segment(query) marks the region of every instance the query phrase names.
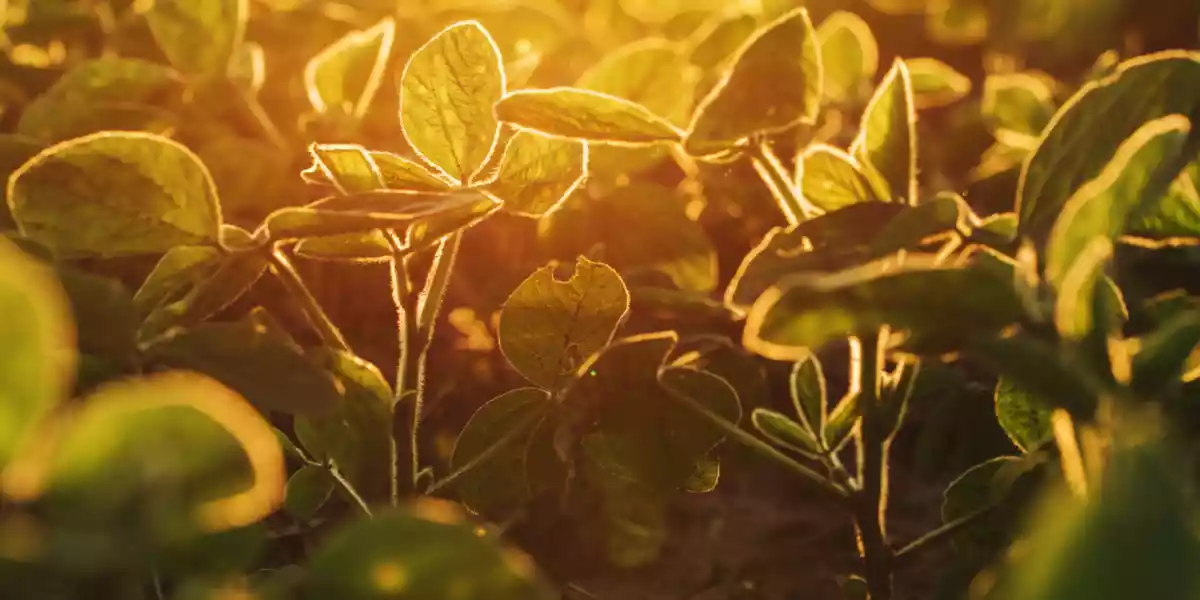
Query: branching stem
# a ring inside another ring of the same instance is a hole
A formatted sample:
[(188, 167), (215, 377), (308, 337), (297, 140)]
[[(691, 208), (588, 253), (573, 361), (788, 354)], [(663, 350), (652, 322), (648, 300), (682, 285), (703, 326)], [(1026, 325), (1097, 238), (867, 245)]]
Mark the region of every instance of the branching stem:
[(278, 278), (293, 298), (300, 303), (302, 309), (310, 324), (317, 333), (324, 345), (346, 352), (353, 352), (341, 332), (329, 317), (282, 250), (276, 249), (270, 253), (270, 260), (273, 267), (272, 271)]

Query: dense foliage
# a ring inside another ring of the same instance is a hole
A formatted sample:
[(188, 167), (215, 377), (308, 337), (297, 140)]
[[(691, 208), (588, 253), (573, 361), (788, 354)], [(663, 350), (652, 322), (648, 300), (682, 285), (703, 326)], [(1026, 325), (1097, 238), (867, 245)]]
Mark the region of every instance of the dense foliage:
[[(1159, 13), (1116, 0), (872, 0), (861, 2), (770, 0), (11, 0), (2, 3), (0, 170), (7, 180), (0, 257), (0, 592), (4, 598), (519, 599), (591, 596), (555, 563), (555, 544), (585, 546), (613, 568), (636, 569), (662, 559), (676, 499), (716, 491), (726, 471), (763, 467), (792, 476), (855, 528), (842, 542), (857, 560), (838, 580), (845, 598), (903, 597), (894, 580), (921, 554), (951, 542), (943, 598), (1200, 598), (1196, 436), (1200, 428), (1200, 310), (1191, 281), (1200, 229), (1200, 52), (1200, 10), (1176, 2)], [(888, 530), (895, 440), (905, 433), (928, 455), (953, 454), (938, 527), (912, 540)], [(946, 449), (982, 390), (990, 425), (1008, 436), (1003, 448)], [(888, 49), (895, 28), (921, 38), (918, 50)]]

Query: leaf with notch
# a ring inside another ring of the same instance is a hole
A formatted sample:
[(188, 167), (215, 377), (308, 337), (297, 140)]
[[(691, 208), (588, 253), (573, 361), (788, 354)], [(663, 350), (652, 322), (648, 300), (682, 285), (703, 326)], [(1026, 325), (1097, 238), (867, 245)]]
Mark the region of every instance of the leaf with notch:
[(0, 241), (0, 304), (6, 317), (4, 343), (0, 348), (0, 468), (8, 464), (44, 415), (69, 394), (71, 377), (76, 371), (77, 355), (70, 303), (54, 272), (43, 263), (27, 255), (7, 240)]
[[(757, 133), (781, 131), (802, 123), (814, 123), (821, 103), (822, 71), (819, 43), (806, 9), (801, 8), (792, 11), (767, 25), (743, 45), (725, 76), (699, 105), (688, 130), (685, 147), (692, 155), (711, 155), (738, 145), (746, 138)], [(787, 86), (778, 86), (779, 81), (789, 81)]]
[(454, 180), (464, 184), (469, 183), (491, 156), (498, 140), (500, 125), (492, 108), (505, 95), (505, 78), (499, 50), (489, 33), (477, 21), (463, 21), (446, 28), (416, 51), (409, 60), (401, 77), (400, 115), (405, 137), (422, 158)]
[(914, 255), (897, 265), (895, 261), (880, 261), (838, 273), (788, 278), (759, 298), (749, 312), (743, 339), (746, 347), (773, 360), (799, 360), (809, 351), (837, 338), (869, 334), (886, 325), (908, 333), (921, 344), (921, 353), (942, 353), (951, 351), (973, 336), (993, 334), (1021, 317), (1023, 307), (1011, 283), (981, 268), (938, 265), (936, 259)]
[(64, 258), (118, 256), (163, 253), (176, 246), (212, 244), (218, 241), (221, 215), (212, 178), (197, 156), (179, 143), (158, 136), (131, 132), (103, 132), (57, 144), (38, 154), (14, 173), (8, 184), (8, 204), (22, 234)]
[(669, 122), (640, 104), (613, 96), (578, 88), (559, 87), (544, 89), (514, 91), (507, 94), (494, 108), (501, 121), (554, 136), (586, 140), (597, 143), (634, 144), (650, 144), (658, 142), (678, 142), (682, 137), (682, 132)]
[(147, 350), (149, 358), (160, 364), (173, 368), (192, 370), (206, 374), (235, 390), (261, 410), (275, 410), (292, 414), (328, 414), (340, 405), (341, 397), (335, 379), (312, 363), (295, 344), (280, 338), (265, 328), (248, 321), (217, 323), (205, 323), (158, 341)]
[(555, 279), (553, 266), (543, 267), (528, 277), (509, 297), (502, 308), (499, 325), (500, 350), (516, 370), (532, 382), (547, 390), (556, 390), (566, 383), (584, 361), (607, 345), (628, 312), (629, 295), (622, 279), (612, 267), (580, 257), (571, 278), (565, 281)]
[[(1194, 85), (1200, 76), (1200, 53), (1170, 51), (1136, 58), (1121, 64), (1112, 75), (1086, 85), (1060, 109), (1043, 135), (1036, 151), (1025, 165), (1019, 185), (1017, 210), (1020, 220), (1020, 235), (1043, 243), (1049, 236), (1054, 223), (1069, 198), (1084, 184), (1100, 175), (1120, 145), (1148, 121), (1175, 114), (1194, 116), (1200, 113), (1200, 86)], [(1189, 138), (1187, 153), (1194, 153), (1195, 141)]]
[(310, 103), (318, 113), (341, 112), (355, 118), (363, 118), (382, 83), (385, 69), (388, 64), (395, 36), (396, 22), (388, 17), (369, 29), (350, 32), (324, 49), (310, 60), (304, 70), (305, 85)]
[(880, 200), (910, 204), (917, 204), (916, 186), (917, 136), (915, 122), (916, 118), (911, 77), (908, 67), (903, 60), (897, 59), (878, 87), (864, 112), (858, 135), (852, 144), (850, 153), (863, 165)]
[(852, 204), (877, 200), (867, 176), (854, 157), (832, 146), (814, 144), (805, 149), (798, 162), (797, 168), (804, 197), (824, 211), (831, 211)]
[(845, 11), (836, 11), (828, 16), (818, 27), (816, 32), (820, 45), (820, 52), (823, 65), (823, 95), (834, 102), (853, 102), (858, 100), (877, 73), (879, 66), (879, 52), (877, 42), (868, 24), (858, 15)]
[(201, 2), (190, 0), (157, 0), (145, 16), (151, 32), (170, 63), (182, 72), (201, 77), (219, 77), (227, 74), (236, 51), (243, 43), (250, 10), (249, 0), (208, 0)]
[(522, 388), (507, 392), (487, 402), (476, 411), (461, 432), (455, 445), (451, 460), (451, 472), (457, 471), (470, 464), (475, 466), (456, 481), (455, 488), (461, 501), (472, 510), (487, 515), (502, 516), (517, 508), (530, 499), (530, 487), (526, 474), (526, 454), (528, 445), (535, 429), (553, 407), (549, 392), (535, 388)]
[(528, 131), (519, 131), (508, 141), (495, 179), (485, 188), (503, 202), (503, 209), (513, 213), (536, 218), (543, 216), (558, 207), (584, 181), (588, 168), (589, 149), (586, 143), (544, 136)]
[(183, 85), (178, 74), (167, 67), (139, 59), (110, 57), (105, 57), (82, 62), (68, 70), (46, 91), (24, 107), (16, 126), (16, 133), (40, 140), (55, 142), (104, 129), (115, 129), (111, 118), (105, 118), (105, 111), (115, 108), (147, 105), (172, 92), (182, 91)]

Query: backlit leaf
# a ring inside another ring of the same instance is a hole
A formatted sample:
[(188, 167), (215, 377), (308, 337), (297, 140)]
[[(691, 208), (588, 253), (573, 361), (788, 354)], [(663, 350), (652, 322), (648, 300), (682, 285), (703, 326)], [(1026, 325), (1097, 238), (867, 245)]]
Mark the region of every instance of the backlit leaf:
[(202, 280), (218, 268), (221, 261), (221, 252), (218, 248), (201, 246), (178, 246), (170, 250), (163, 255), (137, 291), (133, 299), (134, 303), (140, 314), (146, 315), (185, 288)]
[(1177, 386), (1188, 372), (1194, 352), (1200, 343), (1200, 315), (1192, 309), (1176, 316), (1142, 339), (1141, 347), (1132, 360), (1131, 387), (1147, 397), (1154, 397)]
[(670, 123), (640, 104), (612, 96), (578, 88), (559, 87), (546, 89), (514, 91), (506, 95), (495, 107), (496, 114), (502, 121), (555, 136), (580, 139), (601, 143), (646, 144), (665, 141), (680, 141), (683, 133)]
[(898, 59), (879, 85), (874, 96), (865, 110), (859, 132), (851, 148), (851, 154), (863, 164), (881, 200), (910, 204), (917, 203), (916, 184), (917, 140), (912, 84), (907, 64)]
[(410, 505), (348, 524), (332, 534), (312, 556), (306, 590), (312, 597), (358, 600), (548, 600), (555, 597), (533, 566), (532, 560), (517, 550), (504, 546), (492, 535), (482, 535), (464, 513), (450, 503), (425, 499)]
[(201, 161), (182, 145), (162, 137), (132, 132), (103, 132), (51, 146), (20, 168), (9, 181), (8, 203), (22, 234), (64, 257), (96, 256), (101, 257), (162, 253), (178, 245), (214, 243), (218, 239), (221, 217), (213, 182)]
[(378, 230), (373, 230), (367, 232), (326, 237), (314, 237), (301, 240), (296, 245), (294, 250), (297, 256), (302, 256), (309, 259), (338, 262), (362, 263), (379, 262), (390, 258), (394, 253), (394, 249), (384, 233)]
[(242, 44), (250, 11), (249, 0), (207, 0), (201, 3), (190, 0), (157, 0), (146, 14), (147, 22), (154, 37), (170, 62), (181, 71), (195, 76), (222, 76), (227, 73), (237, 48)]
[(838, 11), (829, 15), (816, 30), (820, 45), (823, 68), (823, 91), (825, 96), (834, 102), (851, 102), (858, 99), (876, 75), (879, 65), (879, 52), (876, 40), (868, 25), (858, 15), (845, 11)]
[(659, 38), (650, 38), (618, 48), (604, 57), (582, 75), (576, 83), (577, 87), (625, 99), (640, 104), (652, 112), (675, 124), (685, 124), (690, 117), (695, 100), (696, 86), (700, 77), (699, 68), (689, 64), (677, 45)]
[(472, 510), (487, 515), (504, 515), (506, 511), (517, 509), (530, 498), (530, 487), (526, 475), (526, 454), (529, 441), (541, 419), (546, 417), (552, 406), (549, 392), (534, 388), (522, 388), (505, 393), (489, 401), (477, 410), (459, 435), (451, 460), (451, 472), (470, 464), (478, 465), (458, 479), (455, 488), (460, 499)]
[(406, 66), (401, 78), (401, 100), (400, 113), (405, 137), (422, 158), (454, 180), (464, 184), (468, 183), (490, 157), (498, 139), (499, 123), (492, 107), (505, 95), (505, 79), (499, 51), (488, 32), (477, 21), (464, 21), (445, 29), (416, 51)]
[(821, 446), (810, 431), (781, 413), (763, 408), (759, 408), (752, 412), (752, 422), (755, 428), (765, 437), (775, 445), (810, 457), (819, 455), (821, 451)]
[[(685, 144), (688, 152), (697, 155), (713, 154), (737, 145), (745, 138), (755, 133), (780, 131), (802, 123), (814, 122), (821, 102), (822, 72), (819, 44), (807, 11), (801, 8), (792, 11), (766, 26), (745, 43), (726, 75), (700, 104), (689, 127)], [(789, 85), (779, 86), (778, 81), (787, 81)]]
[(213, 317), (242, 297), (259, 279), (266, 270), (268, 262), (266, 255), (260, 251), (228, 253), (218, 260), (208, 275), (195, 281), (193, 286), (177, 300), (158, 306), (147, 315), (138, 333), (141, 339), (146, 340), (177, 326), (191, 326)]
[(628, 310), (629, 295), (621, 278), (611, 267), (580, 257), (571, 278), (565, 281), (556, 280), (553, 266), (543, 267), (526, 279), (510, 296), (502, 309), (499, 327), (500, 348), (511, 364), (530, 381), (548, 390), (556, 390), (568, 380), (587, 358), (607, 345)]
[(854, 157), (831, 146), (813, 145), (807, 148), (801, 157), (798, 167), (802, 191), (805, 198), (822, 210), (832, 211), (847, 205), (877, 200), (867, 176)]
[(291, 517), (300, 521), (307, 521), (313, 517), (328, 500), (332, 494), (335, 483), (332, 475), (326, 468), (312, 465), (304, 465), (291, 476), (286, 483), (283, 508)]
[(729, 60), (755, 31), (757, 26), (755, 17), (751, 14), (735, 14), (721, 19), (696, 32), (690, 41), (690, 59), (692, 63), (704, 70), (716, 69)]
[(263, 225), (273, 241), (282, 241), (363, 233), (378, 229), (405, 229), (436, 221), (437, 217), (457, 215), (484, 215), (500, 206), (496, 201), (479, 192), (428, 193), (393, 190), (379, 190), (342, 197), (329, 198), (306, 206), (280, 209), (268, 216)]
[(1054, 407), (1022, 389), (1007, 378), (1001, 376), (995, 392), (995, 412), (1000, 425), (1011, 440), (1023, 452), (1032, 452), (1052, 438), (1051, 423), (1051, 413)]
[(1055, 112), (1054, 91), (1046, 77), (1041, 77), (1031, 73), (991, 74), (984, 81), (981, 110), (986, 124), (994, 133), (1006, 131), (1036, 139), (1049, 123)]
[(1127, 233), (1137, 237), (1160, 241), (1184, 238), (1200, 238), (1200, 160), (1191, 163), (1179, 176), (1159, 201), (1143, 205), (1129, 218)]
[(1175, 114), (1194, 115), (1200, 110), (1200, 86), (1194, 85), (1200, 75), (1200, 54), (1174, 51), (1140, 57), (1122, 64), (1112, 75), (1086, 85), (1060, 110), (1044, 133), (1037, 150), (1025, 166), (1019, 186), (1017, 212), (1020, 218), (1020, 233), (1039, 242), (1048, 238), (1054, 222), (1069, 198), (1087, 182), (1099, 176), (1124, 141), (1148, 121)]
[(487, 189), (504, 203), (503, 210), (532, 217), (540, 217), (553, 210), (564, 201), (571, 192), (583, 182), (587, 170), (589, 150), (586, 143), (549, 137), (526, 131), (519, 131), (511, 138), (506, 147), (494, 181), (487, 185)]
[(820, 444), (824, 446), (823, 435), (828, 413), (828, 404), (825, 378), (820, 361), (815, 354), (811, 354), (796, 362), (793, 367), (790, 379), (790, 391), (793, 404), (800, 423)]
[(77, 360), (71, 309), (64, 291), (51, 269), (25, 254), (9, 241), (0, 239), (0, 306), (6, 315), (4, 331), (0, 339), (0, 468), (7, 464), (43, 415), (68, 395)]
[(916, 110), (935, 108), (955, 103), (967, 96), (973, 87), (970, 79), (942, 61), (932, 58), (917, 58), (906, 61), (910, 71)]
[(382, 82), (394, 40), (396, 25), (394, 20), (389, 18), (366, 30), (350, 32), (324, 49), (309, 61), (305, 69), (305, 85), (310, 103), (318, 113), (335, 111), (360, 119), (365, 115)]

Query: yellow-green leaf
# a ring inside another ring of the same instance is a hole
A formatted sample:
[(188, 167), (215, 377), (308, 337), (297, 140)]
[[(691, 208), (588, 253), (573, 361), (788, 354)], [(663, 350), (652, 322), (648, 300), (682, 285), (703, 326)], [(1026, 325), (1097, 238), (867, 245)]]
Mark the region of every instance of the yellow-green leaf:
[[(766, 26), (744, 44), (726, 75), (699, 105), (689, 128), (685, 145), (689, 153), (696, 155), (709, 155), (731, 148), (752, 134), (784, 130), (800, 123), (814, 122), (821, 103), (822, 71), (819, 44), (807, 11), (802, 8), (792, 11)], [(786, 80), (786, 87), (778, 84)]]
[(318, 113), (337, 112), (361, 119), (366, 113), (384, 78), (384, 70), (387, 66), (395, 36), (396, 25), (394, 19), (389, 18), (366, 30), (350, 32), (324, 49), (309, 61), (304, 71), (305, 85), (310, 103)]
[(820, 25), (817, 30), (824, 76), (823, 95), (833, 102), (853, 102), (862, 96), (879, 69), (879, 52), (877, 42), (867, 23), (856, 14), (845, 11), (838, 11), (829, 15)]
[(984, 81), (981, 109), (985, 124), (998, 136), (1004, 136), (1006, 132), (1036, 139), (1049, 123), (1055, 112), (1053, 81), (1046, 76), (1041, 76), (1031, 73), (990, 74)]
[(563, 202), (572, 191), (582, 183), (587, 171), (589, 151), (587, 144), (579, 141), (550, 137), (527, 131), (519, 131), (508, 141), (495, 180), (485, 187), (502, 202), (504, 210), (518, 214), (534, 217), (540, 217), (553, 210)]
[(526, 279), (508, 298), (501, 312), (499, 327), (500, 348), (510, 363), (529, 380), (547, 390), (558, 390), (590, 356), (607, 345), (629, 309), (629, 294), (622, 279), (612, 267), (580, 257), (576, 264), (574, 274), (566, 281), (556, 280), (553, 266), (543, 267)]
[(555, 136), (580, 139), (601, 143), (645, 144), (667, 141), (680, 141), (683, 133), (662, 117), (655, 114), (640, 104), (605, 94), (577, 88), (558, 87), (545, 89), (516, 91), (505, 96), (495, 107), (496, 113), (502, 121)]
[(867, 176), (855, 158), (836, 148), (824, 145), (813, 145), (805, 150), (798, 166), (802, 191), (806, 199), (822, 210), (832, 211), (851, 204), (877, 200)]
[(520, 388), (503, 394), (487, 402), (474, 413), (460, 434), (453, 450), (451, 461), (451, 472), (471, 466), (456, 482), (455, 488), (462, 502), (473, 510), (486, 515), (501, 515), (519, 508), (522, 503), (530, 499), (530, 487), (526, 474), (526, 454), (529, 441), (536, 427), (554, 406), (549, 393), (538, 388)]
[(973, 87), (970, 79), (947, 64), (935, 58), (914, 58), (907, 62), (910, 72), (916, 109), (936, 108), (955, 103), (967, 96)]
[(223, 76), (227, 74), (236, 51), (243, 41), (250, 10), (249, 0), (207, 0), (200, 2), (193, 0), (156, 0), (146, 15), (147, 22), (154, 37), (170, 62), (181, 71), (194, 76)]
[(638, 103), (675, 124), (685, 124), (690, 117), (695, 100), (696, 86), (702, 73), (696, 66), (689, 64), (678, 45), (660, 38), (649, 38), (620, 47), (608, 54), (583, 74), (576, 83), (577, 87), (625, 99)]
[(7, 197), (12, 214), (23, 235), (65, 257), (97, 256), (102, 257), (163, 253), (178, 245), (214, 244), (218, 239), (221, 217), (213, 179), (195, 154), (177, 142), (159, 136), (130, 132), (102, 132), (51, 146), (21, 167), (10, 179)]
[(860, 161), (872, 182), (876, 192), (882, 200), (910, 204), (917, 203), (916, 186), (917, 141), (912, 84), (907, 64), (898, 59), (880, 84), (864, 113), (859, 132), (851, 148), (851, 154)]
[(464, 21), (448, 27), (416, 51), (407, 63), (401, 78), (400, 114), (405, 137), (422, 158), (454, 180), (466, 185), (489, 159), (497, 142), (500, 125), (492, 107), (504, 96), (506, 84), (499, 50), (488, 32), (477, 21)]

